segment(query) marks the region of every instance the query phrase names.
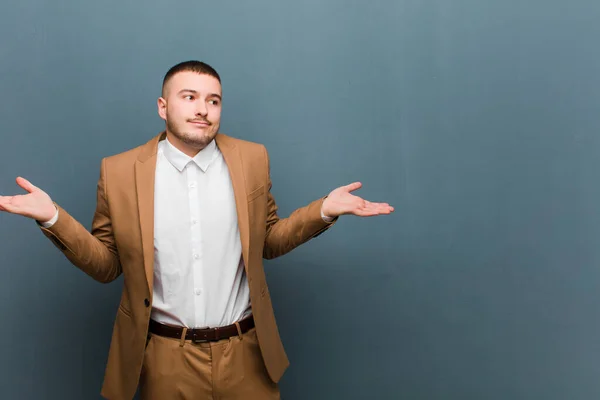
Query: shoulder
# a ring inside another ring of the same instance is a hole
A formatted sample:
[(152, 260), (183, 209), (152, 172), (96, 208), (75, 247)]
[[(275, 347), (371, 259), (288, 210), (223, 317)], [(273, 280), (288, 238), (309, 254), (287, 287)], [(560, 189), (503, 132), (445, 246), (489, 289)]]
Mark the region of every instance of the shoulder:
[(135, 170), (135, 166), (137, 162), (143, 163), (149, 160), (156, 155), (159, 141), (163, 134), (154, 137), (145, 143), (134, 148), (129, 149), (116, 154), (107, 156), (102, 159), (102, 172), (106, 174), (116, 175), (124, 177), (128, 175), (133, 175)]

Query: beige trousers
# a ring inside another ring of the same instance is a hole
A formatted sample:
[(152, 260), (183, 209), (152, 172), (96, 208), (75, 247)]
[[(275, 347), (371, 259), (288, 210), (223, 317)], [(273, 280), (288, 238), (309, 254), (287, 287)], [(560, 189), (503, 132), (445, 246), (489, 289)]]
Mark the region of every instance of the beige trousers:
[(141, 400), (242, 400), (263, 400), (280, 399), (279, 386), (270, 380), (260, 353), (255, 328), (241, 335), (215, 342), (193, 343), (188, 340), (179, 340), (151, 334), (146, 350), (140, 384)]

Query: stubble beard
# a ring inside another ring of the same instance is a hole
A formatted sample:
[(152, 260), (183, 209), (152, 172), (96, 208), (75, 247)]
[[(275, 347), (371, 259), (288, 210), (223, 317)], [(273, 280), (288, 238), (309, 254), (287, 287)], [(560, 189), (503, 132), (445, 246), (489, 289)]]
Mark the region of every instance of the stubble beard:
[(177, 125), (167, 120), (166, 123), (167, 129), (173, 136), (186, 145), (198, 150), (205, 148), (214, 138), (218, 130), (219, 126), (214, 124), (210, 125), (208, 130), (194, 134), (183, 130), (178, 128)]

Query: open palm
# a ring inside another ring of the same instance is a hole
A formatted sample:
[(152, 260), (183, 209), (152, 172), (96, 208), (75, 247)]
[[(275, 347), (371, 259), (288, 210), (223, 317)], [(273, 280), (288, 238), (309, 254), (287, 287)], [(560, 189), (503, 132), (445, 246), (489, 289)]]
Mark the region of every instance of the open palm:
[(323, 214), (330, 217), (336, 217), (340, 215), (349, 214), (364, 217), (388, 214), (392, 213), (395, 209), (387, 203), (378, 203), (365, 200), (358, 196), (352, 194), (351, 192), (358, 189), (363, 186), (359, 181), (351, 184), (337, 188), (330, 193), (325, 200), (322, 207)]
[(20, 177), (15, 180), (19, 186), (28, 192), (27, 194), (10, 196), (0, 196), (0, 211), (3, 211), (31, 218), (40, 221), (48, 221), (55, 215), (56, 209), (49, 195), (32, 184), (26, 179)]

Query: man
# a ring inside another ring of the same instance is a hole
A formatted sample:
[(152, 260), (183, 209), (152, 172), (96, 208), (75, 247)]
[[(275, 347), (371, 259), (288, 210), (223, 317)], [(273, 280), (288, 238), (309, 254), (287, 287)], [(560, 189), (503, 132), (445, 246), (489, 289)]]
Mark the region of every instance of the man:
[(293, 212), (288, 218), (280, 219), (270, 189), (269, 159), (264, 146), (219, 134), (222, 94), (220, 77), (212, 67), (199, 61), (187, 61), (172, 67), (165, 75), (162, 94), (158, 101), (158, 113), (166, 122), (166, 130), (142, 146), (102, 160), (97, 196), (97, 206), (90, 233), (40, 189), (19, 176), (16, 183), (28, 192), (24, 195), (0, 196), (0, 210), (36, 219), (44, 233), (72, 263), (96, 280), (107, 283), (124, 274), (124, 286), (114, 328), (102, 392), (107, 399), (132, 399), (139, 385), (142, 399), (279, 399), (278, 382), (289, 363), (280, 339), (261, 260), (281, 256), (328, 229), (340, 215), (370, 216), (390, 213), (394, 209), (385, 203), (371, 203), (351, 194), (361, 183), (356, 183), (333, 190), (329, 195)]

